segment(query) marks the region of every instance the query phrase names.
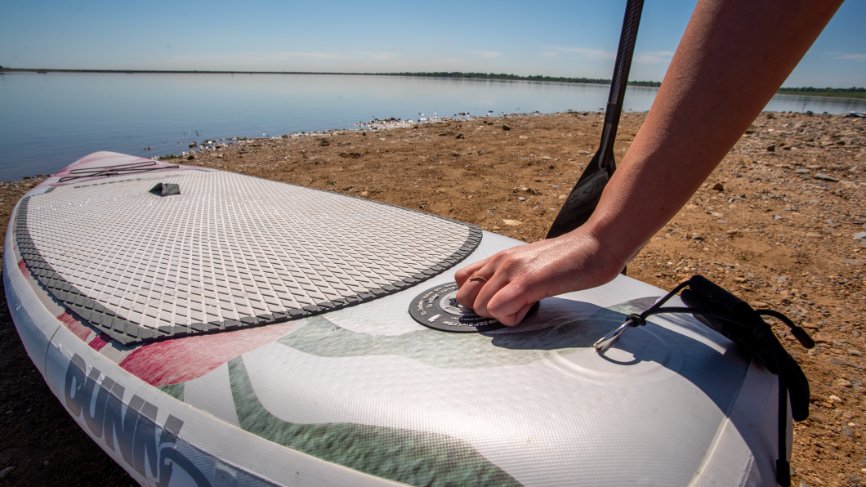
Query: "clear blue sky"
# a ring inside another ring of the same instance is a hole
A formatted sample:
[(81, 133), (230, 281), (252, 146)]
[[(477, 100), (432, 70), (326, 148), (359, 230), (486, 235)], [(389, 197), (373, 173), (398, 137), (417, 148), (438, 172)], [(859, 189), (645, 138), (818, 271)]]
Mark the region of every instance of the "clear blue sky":
[[(13, 67), (331, 71), (374, 72), (417, 71), (467, 71), (610, 78), (625, 0), (517, 1), (503, 0), (369, 1), (325, 1), (191, 0), (156, 1), (144, 0), (1, 0), (0, 5), (0, 65)], [(784, 86), (866, 86), (866, 0), (847, 0)], [(645, 4), (631, 80), (661, 80), (696, 0), (648, 0)]]

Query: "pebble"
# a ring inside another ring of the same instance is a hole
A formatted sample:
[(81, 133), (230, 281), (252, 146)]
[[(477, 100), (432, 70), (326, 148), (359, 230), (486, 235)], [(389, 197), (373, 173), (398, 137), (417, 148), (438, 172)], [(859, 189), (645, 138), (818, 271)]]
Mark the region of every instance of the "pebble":
[(712, 190), (723, 192), (725, 188), (724, 187), (721, 182), (717, 182), (712, 186)]
[(838, 182), (839, 180), (825, 173), (822, 173), (818, 172), (813, 175), (813, 178), (816, 179), (831, 182)]
[(866, 245), (866, 232), (858, 232), (853, 235), (854, 240), (858, 241), (861, 245)]
[(502, 223), (507, 226), (518, 226), (522, 225), (522, 222), (518, 220), (508, 219), (504, 219), (503, 218)]
[(504, 124), (503, 123), (502, 128), (505, 131), (510, 131), (511, 129), (512, 128), (508, 125)]

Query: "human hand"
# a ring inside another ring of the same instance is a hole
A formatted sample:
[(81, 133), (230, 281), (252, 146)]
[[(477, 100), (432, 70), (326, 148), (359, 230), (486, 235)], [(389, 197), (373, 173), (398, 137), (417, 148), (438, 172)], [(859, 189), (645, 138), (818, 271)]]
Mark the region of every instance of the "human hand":
[(513, 326), (520, 323), (534, 303), (546, 297), (597, 286), (612, 280), (626, 263), (614, 257), (611, 252), (606, 252), (600, 241), (582, 229), (578, 229), (559, 237), (510, 248), (462, 268), (455, 273), (455, 279), (458, 285), (457, 299), (460, 304), (471, 309), (478, 315), (494, 318), (503, 324)]

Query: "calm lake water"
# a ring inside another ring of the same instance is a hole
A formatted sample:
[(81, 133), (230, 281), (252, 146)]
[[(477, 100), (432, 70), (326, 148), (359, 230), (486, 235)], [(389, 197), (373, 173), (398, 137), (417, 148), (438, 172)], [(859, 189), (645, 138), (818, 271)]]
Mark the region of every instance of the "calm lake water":
[[(609, 89), (603, 85), (349, 75), (149, 74), (64, 74), (8, 73), (0, 75), (0, 180), (11, 180), (30, 175), (50, 173), (93, 151), (109, 150), (151, 157), (188, 150), (188, 144), (209, 139), (274, 136), (298, 132), (353, 128), (360, 122), (393, 117), (416, 120), (422, 117), (513, 113), (579, 111), (602, 111)], [(850, 111), (866, 111), (866, 102), (848, 100), (777, 95), (766, 110), (779, 111), (846, 113)], [(657, 91), (651, 88), (630, 87), (625, 98), (625, 110), (647, 111)]]

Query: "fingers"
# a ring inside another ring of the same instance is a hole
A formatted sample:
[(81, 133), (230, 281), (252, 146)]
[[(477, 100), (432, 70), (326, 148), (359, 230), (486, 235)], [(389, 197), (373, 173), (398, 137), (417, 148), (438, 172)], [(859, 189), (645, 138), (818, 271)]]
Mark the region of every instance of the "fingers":
[(483, 259), (485, 260), (478, 261), (463, 268), (462, 268), (455, 273), (455, 280), (457, 283), (458, 287), (462, 287), (463, 285), (477, 270), (482, 268), (485, 264), (488, 259)]
[(520, 323), (528, 312), (534, 301), (526, 301), (527, 295), (519, 284), (509, 279), (508, 274), (494, 257), (470, 265), (454, 273), (458, 286), (457, 300), (462, 305), (473, 310), (477, 315), (494, 318), (509, 327)]
[[(530, 294), (523, 290), (517, 282), (511, 282), (493, 292), (484, 303), (485, 310), (490, 316), (495, 318), (502, 323), (511, 326), (515, 325), (521, 322), (535, 301)], [(476, 301), (486, 298), (487, 296), (480, 294)]]
[(485, 288), (489, 290), (495, 289), (491, 285), (494, 272), (496, 272), (492, 269), (486, 269), (487, 260), (476, 263), (460, 270), (455, 276), (458, 285), (457, 300), (463, 306), (471, 309), (481, 316), (487, 316), (484, 309), (480, 307), (477, 299), (480, 292)]
[(507, 326), (514, 326), (522, 322), (531, 309), (534, 303), (523, 305), (516, 313), (515, 313), (498, 317), (497, 320), (501, 323)]

